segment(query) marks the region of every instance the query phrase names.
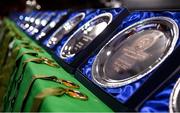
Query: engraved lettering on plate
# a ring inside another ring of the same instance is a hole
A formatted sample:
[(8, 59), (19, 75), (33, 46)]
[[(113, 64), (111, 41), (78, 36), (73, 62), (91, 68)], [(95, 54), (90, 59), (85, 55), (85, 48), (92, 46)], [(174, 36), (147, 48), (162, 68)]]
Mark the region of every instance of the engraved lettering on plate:
[[(132, 69), (136, 64), (142, 62), (146, 60), (150, 57), (152, 57), (152, 54), (146, 50), (151, 48), (158, 40), (158, 38), (162, 36), (163, 38), (163, 33), (162, 33), (158, 31), (152, 30), (154, 31), (144, 31), (148, 34), (141, 33), (135, 34), (136, 35), (128, 38), (135, 38), (136, 36), (140, 37), (138, 38), (131, 43), (133, 44), (122, 46), (122, 54), (119, 55), (116, 60), (114, 60), (113, 69), (118, 73)], [(163, 52), (165, 48), (160, 48), (163, 50), (159, 50)]]
[(178, 26), (174, 20), (170, 18), (166, 17), (154, 17), (152, 18), (146, 19), (136, 23), (126, 28), (115, 35), (99, 52), (93, 63), (92, 70), (92, 77), (95, 83), (105, 87), (119, 87), (133, 82), (138, 80), (147, 75), (151, 72), (163, 62), (172, 52), (178, 39), (179, 35), (179, 30)]
[(110, 13), (104, 13), (97, 16), (96, 16), (90, 20), (86, 23), (73, 34), (70, 39), (66, 42), (62, 48), (61, 52), (60, 53), (60, 57), (63, 59), (67, 59), (65, 58), (71, 57), (78, 53), (83, 49), (87, 47), (99, 34), (103, 31), (112, 20), (112, 14)]

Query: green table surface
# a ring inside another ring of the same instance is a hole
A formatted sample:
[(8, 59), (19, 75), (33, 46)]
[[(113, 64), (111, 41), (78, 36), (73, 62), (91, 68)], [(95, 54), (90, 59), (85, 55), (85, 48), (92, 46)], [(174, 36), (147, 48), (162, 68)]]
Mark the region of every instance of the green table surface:
[[(13, 110), (14, 111), (19, 112), (22, 105), (22, 103), (23, 99), (31, 80), (33, 75), (45, 75), (49, 76), (53, 75), (66, 80), (69, 80), (80, 85), (80, 89), (77, 89), (88, 96), (88, 100), (86, 101), (75, 99), (65, 95), (59, 97), (55, 96), (49, 96), (44, 99), (40, 107), (39, 111), (44, 112), (114, 112), (105, 104), (91, 92), (77, 80), (73, 77), (73, 75), (68, 73), (62, 68), (57, 68), (48, 66), (44, 64), (38, 64), (31, 62), (29, 62), (24, 70), (23, 79), (20, 86)], [(34, 84), (31, 91), (29, 94), (25, 107), (24, 111), (28, 112), (31, 109), (33, 102), (35, 96), (46, 88), (57, 87), (59, 86), (64, 87), (63, 85), (50, 81), (37, 79)], [(36, 43), (32, 41), (29, 37), (17, 28), (13, 22), (7, 19), (6, 22), (10, 24), (15, 33), (19, 33), (24, 39), (31, 40), (33, 44), (34, 45), (38, 47), (39, 47)], [(33, 57), (33, 56), (28, 55), (24, 55), (21, 60), (21, 62), (18, 68), (18, 71), (13, 81), (17, 79), (18, 74), (20, 74), (22, 70), (22, 63), (23, 61)], [(51, 58), (51, 55), (50, 55), (46, 52), (42, 53), (40, 53), (41, 56), (45, 56), (46, 57)], [(30, 50), (24, 49), (26, 48), (21, 48), (19, 52), (19, 54)], [(14, 95), (14, 84), (10, 94), (11, 96)], [(21, 44), (19, 40), (15, 40), (15, 45), (19, 45)], [(4, 110), (8, 112), (8, 109)]]

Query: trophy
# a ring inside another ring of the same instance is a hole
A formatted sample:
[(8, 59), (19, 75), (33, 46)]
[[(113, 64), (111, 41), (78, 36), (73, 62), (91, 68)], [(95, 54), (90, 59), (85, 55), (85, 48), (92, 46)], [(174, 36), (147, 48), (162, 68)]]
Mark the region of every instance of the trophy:
[(112, 14), (110, 13), (103, 13), (97, 16), (96, 16), (90, 20), (81, 27), (71, 35), (63, 46), (60, 52), (60, 55), (59, 55), (61, 59), (67, 59), (72, 57), (76, 54), (83, 50), (85, 48), (100, 34), (108, 25), (112, 20)]
[(180, 78), (179, 78), (174, 86), (174, 87), (171, 93), (169, 105), (169, 109), (170, 113), (173, 113), (180, 112)]
[(42, 29), (39, 33), (34, 36), (36, 40), (43, 40), (48, 34), (52, 32), (53, 29), (54, 31), (55, 26), (56, 28), (59, 23), (60, 23), (64, 16), (66, 16), (68, 12), (66, 11), (60, 11), (62, 12), (57, 12), (57, 15), (54, 17), (53, 18), (49, 23), (49, 24)]
[(99, 52), (96, 57), (92, 67), (92, 77), (95, 83), (103, 87), (120, 87), (134, 82), (148, 75), (166, 59), (172, 52), (179, 37), (179, 30), (177, 25), (175, 21), (170, 18), (166, 17), (151, 17), (153, 18), (146, 19), (136, 23), (128, 27), (121, 31), (110, 40)]
[(51, 48), (55, 46), (63, 37), (65, 35), (72, 31), (72, 29), (76, 27), (84, 18), (85, 17), (85, 13), (81, 12), (82, 13), (77, 13), (77, 14), (73, 16), (69, 19), (54, 32), (48, 40), (49, 41), (45, 42), (47, 47)]

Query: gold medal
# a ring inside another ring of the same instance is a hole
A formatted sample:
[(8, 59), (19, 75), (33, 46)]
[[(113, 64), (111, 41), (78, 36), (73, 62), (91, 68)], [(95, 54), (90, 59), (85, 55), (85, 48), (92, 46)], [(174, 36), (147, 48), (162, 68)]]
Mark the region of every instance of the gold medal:
[(77, 99), (84, 100), (88, 100), (88, 96), (76, 90), (69, 89), (65, 89), (65, 93), (69, 96)]

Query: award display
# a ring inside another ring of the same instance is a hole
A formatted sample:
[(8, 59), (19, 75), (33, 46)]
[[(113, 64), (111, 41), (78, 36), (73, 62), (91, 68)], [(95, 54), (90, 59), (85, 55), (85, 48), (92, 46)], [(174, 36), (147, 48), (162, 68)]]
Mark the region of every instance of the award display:
[[(15, 21), (18, 22), (17, 24), (20, 28), (25, 29), (25, 24), (28, 23), (31, 17), (32, 17), (37, 14), (37, 12), (28, 13), (28, 14), (21, 14), (21, 15), (19, 15), (18, 20)], [(19, 21), (19, 22), (18, 22)]]
[(63, 37), (63, 36), (67, 34), (75, 27), (85, 18), (85, 13), (81, 12), (83, 13), (78, 13), (68, 20), (54, 32), (48, 41), (46, 45), (46, 46), (51, 48), (53, 46), (57, 44)]
[(112, 20), (112, 14), (110, 13), (103, 13), (101, 14), (96, 16), (90, 20), (81, 27), (75, 32), (70, 37), (66, 42), (62, 48), (60, 54), (60, 58), (65, 59), (71, 58), (72, 57), (86, 47), (103, 31), (108, 25)]
[[(19, 60), (25, 55), (28, 55), (29, 59), (23, 57), (22, 72), (21, 72), (15, 71), (14, 77), (18, 79), (10, 84), (11, 89), (7, 90), (8, 94), (5, 100), (8, 109), (19, 109), (26, 110), (26, 106), (33, 100), (29, 100), (34, 92), (31, 93), (35, 79), (37, 78), (33, 78), (27, 91), (24, 97), (20, 98), (21, 87), (21, 83), (25, 84), (23, 75), (28, 73), (27, 69), (29, 69), (34, 66), (24, 65), (30, 62), (38, 66), (43, 65), (52, 70), (60, 69), (60, 74), (62, 78), (58, 78), (53, 75), (47, 76), (38, 74), (37, 79), (47, 80), (53, 82), (63, 85), (63, 87), (51, 88), (43, 91), (36, 95), (34, 101), (38, 101), (38, 111), (43, 99), (47, 96), (59, 96), (58, 98), (64, 99), (68, 96), (78, 99), (92, 101), (92, 97), (86, 92), (81, 93), (81, 91), (71, 89), (74, 88), (79, 89), (81, 87), (70, 79), (70, 81), (63, 78), (66, 74), (72, 75), (88, 89), (96, 97), (101, 100), (103, 104), (107, 105), (111, 109), (116, 112), (123, 111), (131, 111), (143, 113), (146, 112), (165, 112), (173, 113), (180, 112), (180, 81), (179, 68), (180, 30), (180, 12), (176, 11), (136, 11), (123, 8), (105, 8), (103, 9), (95, 9), (73, 10), (69, 9), (61, 11), (37, 11), (22, 13), (17, 13), (11, 16), (12, 24), (10, 18), (4, 21), (11, 23), (6, 25), (5, 34), (10, 33), (8, 36), (15, 37), (29, 37), (36, 41), (35, 43), (32, 40), (28, 41), (18, 42), (20, 39), (16, 42), (12, 53), (20, 53), (16, 59), (16, 70), (19, 65)], [(21, 35), (21, 31), (17, 31), (13, 22), (23, 30), (27, 33)], [(22, 99), (20, 109), (18, 103), (18, 98)], [(41, 44), (42, 48), (34, 46), (34, 43)], [(35, 109), (37, 104), (35, 102), (32, 108)], [(19, 73), (19, 76), (15, 76), (17, 72)], [(15, 31), (16, 35), (11, 35)], [(51, 53), (43, 56), (47, 52)], [(40, 94), (43, 98), (38, 98)], [(24, 45), (17, 46), (19, 43)], [(29, 80), (29, 78), (25, 76), (25, 78)], [(12, 28), (8, 26), (13, 26)]]
[[(25, 22), (25, 17), (27, 18), (28, 17), (32, 16), (31, 16), (36, 14), (36, 12), (30, 12), (30, 13), (20, 13), (16, 15), (13, 15), (11, 17), (15, 23), (16, 22), (17, 25), (20, 26), (23, 22)], [(17, 15), (18, 15), (18, 16)], [(17, 17), (16, 16), (17, 16)]]
[(40, 17), (38, 17), (34, 20), (35, 21), (30, 23), (32, 23), (28, 29), (26, 31), (30, 36), (34, 34), (36, 32), (38, 32), (37, 29), (34, 29), (38, 26), (42, 26), (41, 25), (43, 26), (43, 23), (45, 25), (47, 23), (45, 19), (46, 18), (50, 15), (49, 14), (48, 12), (44, 12), (46, 13), (42, 13)]
[(42, 13), (40, 12), (38, 12), (29, 16), (27, 16), (23, 19), (25, 20), (20, 26), (24, 31), (25, 29), (25, 31), (31, 27), (31, 25), (33, 25), (36, 19), (40, 17)]
[(52, 29), (53, 31), (53, 27), (54, 29), (56, 25), (60, 22), (63, 17), (63, 16), (67, 15), (67, 12), (65, 11), (63, 12), (58, 12), (57, 16), (54, 17), (50, 23), (49, 21), (49, 24), (42, 29), (40, 33), (35, 36), (36, 40), (38, 40), (43, 39)]
[(171, 94), (170, 98), (169, 107), (170, 113), (173, 113), (180, 112), (180, 78), (179, 78), (174, 87)]
[(121, 31), (110, 40), (100, 51), (97, 55), (92, 67), (92, 76), (94, 81), (99, 85), (105, 87), (119, 87), (124, 85), (129, 84), (142, 78), (147, 75), (151, 72), (163, 62), (173, 50), (177, 41), (179, 34), (178, 35), (179, 30), (177, 25), (175, 21), (170, 18), (164, 17), (153, 17), (155, 18), (150, 18), (136, 23), (132, 25)]
[(41, 30), (42, 29), (45, 27), (46, 27), (46, 26), (55, 15), (56, 17), (56, 13), (54, 12), (50, 12), (49, 14), (45, 16), (46, 17), (41, 20), (39, 25), (35, 26), (32, 32), (31, 31), (31, 36), (33, 36), (39, 33)]

